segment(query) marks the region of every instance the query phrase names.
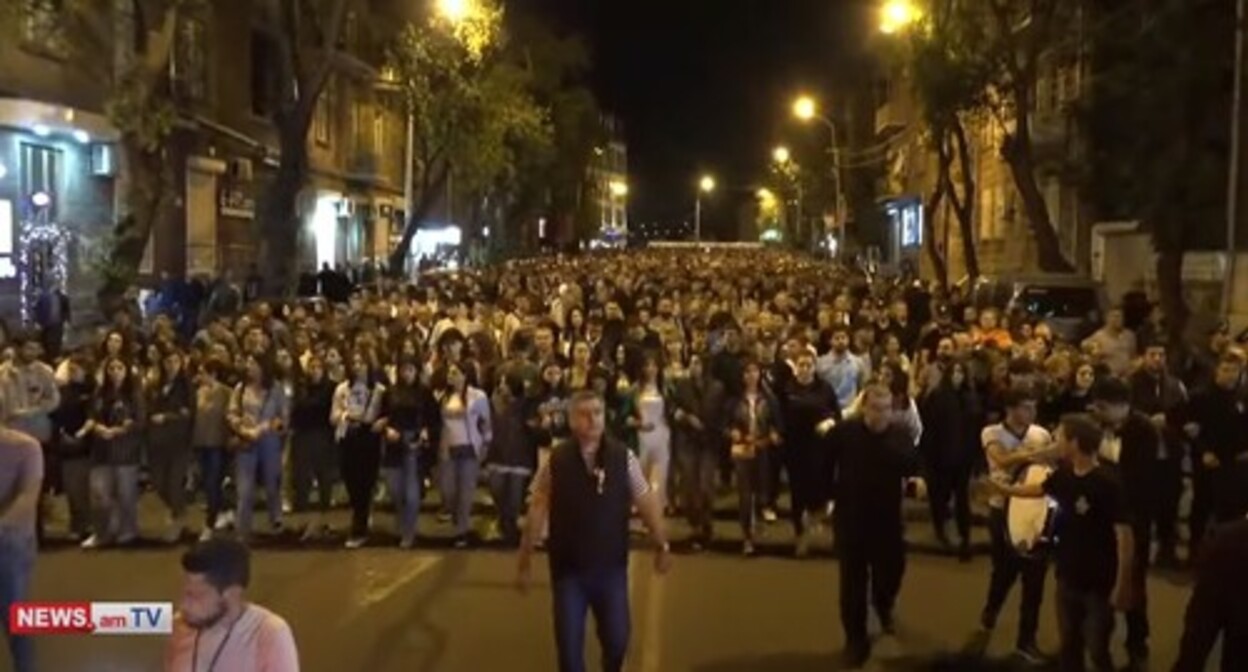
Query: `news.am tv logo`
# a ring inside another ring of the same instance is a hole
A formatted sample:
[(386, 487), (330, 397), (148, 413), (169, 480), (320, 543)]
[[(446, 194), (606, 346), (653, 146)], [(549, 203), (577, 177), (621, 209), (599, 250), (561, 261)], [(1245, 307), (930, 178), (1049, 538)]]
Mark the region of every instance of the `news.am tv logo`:
[(9, 614), (10, 634), (31, 636), (36, 635), (166, 635), (172, 632), (174, 611), (172, 603), (162, 602), (20, 602), (11, 605)]

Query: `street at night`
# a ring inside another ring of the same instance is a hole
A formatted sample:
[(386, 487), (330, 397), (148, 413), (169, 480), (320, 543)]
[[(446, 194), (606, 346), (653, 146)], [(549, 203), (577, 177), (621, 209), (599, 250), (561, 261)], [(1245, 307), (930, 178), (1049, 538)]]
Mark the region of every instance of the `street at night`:
[[(349, 554), (336, 547), (305, 550), (288, 546), (261, 546), (255, 554), (252, 597), (290, 620), (305, 671), (367, 670), (379, 672), (474, 672), (480, 670), (550, 670), (555, 668), (549, 588), (543, 559), (533, 589), (524, 596), (515, 588), (515, 553), (502, 550), (451, 551), (443, 527), (429, 514), (420, 523), (432, 536), (427, 549), (405, 552), (389, 546)], [(629, 565), (633, 614), (633, 645), (627, 669), (636, 672), (831, 672), (839, 670), (843, 640), (836, 609), (838, 596), (836, 562), (822, 545), (820, 556), (799, 562), (791, 557), (792, 533), (786, 522), (769, 526), (760, 558), (741, 558), (736, 527), (723, 521), (716, 526), (724, 538), (705, 554), (678, 554), (671, 575), (655, 577), (649, 551), (635, 550)], [(902, 657), (874, 663), (871, 670), (1007, 670), (1017, 619), (1017, 589), (1003, 612), (985, 667), (957, 655), (974, 630), (987, 586), (988, 562), (982, 554), (969, 565), (935, 552), (927, 524), (913, 521), (908, 535), (918, 547), (910, 552), (898, 613)], [(145, 548), (89, 554), (63, 546), (41, 556), (33, 593), (41, 600), (165, 601), (175, 599), (180, 588), (179, 551), (153, 544)], [(65, 672), (124, 672), (160, 669), (164, 637), (53, 637), (39, 641), (43, 669)], [(1174, 659), (1188, 590), (1180, 575), (1164, 575), (1149, 582), (1150, 611), (1154, 619), (1153, 652), (1159, 662)], [(1041, 631), (1042, 645), (1056, 647), (1051, 575)], [(591, 636), (586, 658), (596, 661), (597, 649)], [(676, 524), (673, 538), (681, 539), (685, 526)]]

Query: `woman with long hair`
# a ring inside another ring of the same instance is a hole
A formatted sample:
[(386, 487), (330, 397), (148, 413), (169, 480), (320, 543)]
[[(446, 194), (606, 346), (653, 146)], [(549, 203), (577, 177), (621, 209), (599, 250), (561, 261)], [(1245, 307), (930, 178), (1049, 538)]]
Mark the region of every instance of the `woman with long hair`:
[(228, 418), (229, 403), (232, 396), (231, 387), (222, 381), (224, 368), (219, 360), (209, 359), (200, 365), (196, 376), (195, 403), (190, 441), (194, 453), (198, 456), (201, 486), (204, 492), (206, 508), (205, 524), (200, 536), (201, 541), (210, 540), (224, 506), (223, 486), (228, 458), (227, 445), (230, 441)]
[(940, 364), (941, 374), (939, 381), (924, 397), (920, 405), (920, 413), (924, 429), (920, 444), (920, 452), (924, 462), (932, 519), (937, 541), (945, 548), (952, 548), (947, 532), (949, 516), (949, 499), (953, 498), (953, 514), (959, 537), (958, 555), (963, 562), (970, 561), (970, 528), (969, 481), (980, 451), (979, 431), (982, 427), (982, 408), (964, 363), (954, 361)]
[(373, 495), (379, 476), (381, 452), (380, 438), (375, 425), (385, 389), (364, 353), (354, 352), (350, 359), (349, 377), (338, 385), (333, 396), (331, 416), (336, 429), (335, 437), (339, 448), (341, 475), (347, 489), (352, 511), (351, 525), (346, 544), (347, 549), (360, 549), (367, 541)]
[(1042, 425), (1056, 427), (1062, 417), (1067, 414), (1088, 412), (1093, 402), (1092, 391), (1099, 379), (1096, 366), (1091, 361), (1079, 361), (1072, 367), (1073, 371), (1051, 403), (1044, 407)]
[(396, 517), (396, 527), (400, 540), (400, 549), (409, 549), (415, 544), (421, 500), (421, 483), (419, 466), (421, 447), (433, 441), (439, 429), (431, 393), (420, 381), (420, 365), (416, 359), (404, 358), (398, 362), (398, 380), (384, 392), (377, 424), (383, 438), (382, 472), (393, 501)]
[(588, 341), (579, 340), (572, 345), (570, 351), (570, 363), (565, 375), (565, 385), (569, 393), (582, 390), (588, 389), (593, 368), (592, 357), (592, 349)]
[(265, 491), (266, 506), (272, 531), (278, 535), (282, 530), (282, 512), (281, 485), (283, 435), (289, 424), (289, 404), (283, 387), (274, 379), (272, 369), (255, 355), (246, 355), (244, 360), (242, 381), (235, 388), (231, 398), (228, 419), (234, 438), (232, 447), (235, 451), (235, 483), (237, 491), (237, 504), (235, 514), (236, 530), (239, 538), (246, 542), (251, 533), (253, 512), (256, 500), (256, 478), (258, 472)]
[(170, 350), (164, 354), (163, 361), (149, 377), (149, 386), (147, 391), (148, 413), (149, 466), (155, 490), (169, 511), (163, 540), (168, 543), (176, 543), (186, 531), (185, 513), (186, 509), (186, 481), (193, 452), (190, 444), (192, 403), (191, 386), (185, 370), (185, 358), (180, 351)]
[(92, 402), (91, 421), (95, 439), (92, 452), (92, 467), (89, 479), (94, 518), (91, 536), (82, 543), (82, 548), (91, 549), (107, 545), (114, 541), (121, 545), (129, 545), (138, 538), (137, 514), (139, 465), (141, 457), (144, 402), (141, 385), (126, 362), (118, 357), (108, 357), (101, 367), (104, 378)]
[(488, 396), (480, 389), (469, 384), (468, 377), (460, 364), (449, 362), (434, 376), (434, 397), (438, 408), (440, 426), (439, 439), (440, 485), (444, 499), (451, 511), (455, 531), (454, 544), (456, 548), (466, 548), (470, 542), (471, 513), (482, 462), (492, 435), (490, 404)]
[(665, 508), (668, 503), (668, 479), (671, 461), (671, 430), (670, 415), (674, 410), (670, 392), (665, 383), (658, 356), (654, 354), (647, 354), (643, 362), (639, 379), (634, 389), (635, 403), (634, 427), (637, 431), (639, 456), (643, 472)]
[(762, 385), (762, 369), (756, 361), (748, 360), (743, 364), (741, 393), (727, 405), (727, 431), (731, 444), (730, 454), (735, 468), (739, 502), (739, 519), (744, 534), (743, 553), (747, 556), (754, 555), (755, 514), (767, 500), (768, 460), (773, 459), (769, 452), (780, 444), (780, 418), (779, 407), (774, 397)]
[[(305, 524), (302, 537), (305, 542), (316, 538), (328, 530), (327, 517), (332, 500), (333, 487), (337, 479), (338, 463), (331, 413), (336, 384), (329, 380), (323, 360), (314, 355), (308, 358), (302, 374), (297, 379), (291, 404), (291, 470), (293, 481), (292, 511), (297, 515), (310, 514)], [(311, 494), (315, 483), (317, 498), (315, 512), (311, 512)]]
[(572, 305), (565, 313), (564, 325), (560, 331), (558, 348), (560, 353), (563, 357), (571, 357), (572, 347), (579, 341), (583, 341), (586, 337), (586, 319), (584, 310), (578, 305)]

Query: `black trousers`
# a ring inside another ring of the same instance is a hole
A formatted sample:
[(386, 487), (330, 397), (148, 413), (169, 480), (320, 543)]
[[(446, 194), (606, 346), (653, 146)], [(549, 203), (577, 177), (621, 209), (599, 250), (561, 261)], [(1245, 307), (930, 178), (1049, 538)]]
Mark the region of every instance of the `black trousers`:
[(820, 511), (827, 500), (826, 488), (822, 485), (826, 467), (819, 440), (815, 437), (806, 437), (787, 443), (784, 455), (791, 493), (791, 519), (796, 534), (800, 536), (804, 533), (808, 514)]
[(1150, 627), (1147, 608), (1147, 579), (1149, 564), (1149, 555), (1152, 542), (1152, 526), (1145, 520), (1138, 519), (1133, 526), (1134, 545), (1133, 550), (1134, 557), (1131, 580), (1134, 603), (1125, 615), (1127, 633), (1126, 640), (1126, 649), (1133, 657), (1146, 655), (1148, 650), (1148, 641), (1150, 634)]
[(840, 551), (839, 561), (840, 573), (840, 614), (848, 648), (865, 647), (869, 644), (867, 629), (868, 611), (868, 594), (881, 622), (891, 623), (895, 603), (901, 587), (906, 563), (904, 541), (899, 520), (895, 527), (877, 526), (868, 530), (856, 529), (857, 525), (837, 525), (837, 538)]
[(1060, 669), (1064, 672), (1083, 672), (1086, 668), (1085, 658), (1090, 656), (1095, 672), (1113, 672), (1114, 668), (1110, 651), (1110, 643), (1114, 619), (1114, 614), (1106, 594), (1076, 589), (1059, 581), (1057, 595), (1057, 605), (1059, 628), (1061, 638)]
[(360, 537), (367, 535), (373, 495), (378, 479), (380, 468), (381, 447), (379, 437), (364, 428), (349, 430), (345, 437), (339, 442), (342, 479), (347, 490), (352, 511), (351, 536)]
[(950, 515), (950, 498), (953, 500), (953, 515), (959, 535), (964, 544), (969, 542), (971, 523), (971, 516), (969, 494), (969, 485), (972, 466), (969, 462), (964, 465), (936, 464), (929, 465), (927, 472), (927, 481), (930, 507), (934, 527), (937, 533), (944, 536)]
[(1013, 585), (1021, 578), (1022, 594), (1019, 629), (1016, 645), (1021, 649), (1035, 646), (1047, 570), (1047, 558), (1043, 551), (1037, 551), (1032, 557), (1024, 557), (1014, 548), (1009, 539), (1005, 509), (990, 508), (989, 521), (992, 567), (988, 596), (981, 619), (984, 627), (990, 629), (995, 627), (998, 616)]
[[(1194, 558), (1199, 550), (1208, 530), (1209, 522), (1213, 514), (1214, 504), (1213, 477), (1209, 470), (1197, 462), (1193, 466), (1193, 475), (1192, 480), (1193, 494), (1189, 518), (1189, 555)], [(1194, 457), (1194, 461), (1199, 459)]]

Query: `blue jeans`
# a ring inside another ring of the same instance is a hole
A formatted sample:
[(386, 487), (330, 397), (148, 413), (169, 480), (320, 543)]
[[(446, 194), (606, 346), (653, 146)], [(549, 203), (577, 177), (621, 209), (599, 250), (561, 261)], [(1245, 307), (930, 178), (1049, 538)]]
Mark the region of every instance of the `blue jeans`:
[[(25, 600), (28, 594), (35, 557), (32, 551), (33, 545), (28, 548), (0, 532), (0, 632), (10, 633), (9, 620), (11, 604)], [(15, 672), (31, 672), (35, 671), (34, 644), (31, 638), (8, 635), (8, 645)]]
[(93, 533), (106, 542), (116, 539), (132, 540), (138, 536), (137, 508), (139, 493), (139, 467), (135, 465), (97, 465), (92, 466), (89, 476), (89, 485), (93, 514)]
[(454, 522), (456, 536), (463, 536), (468, 533), (471, 523), (471, 514), (480, 472), (480, 465), (475, 452), (471, 447), (452, 447), (449, 456), (441, 463), (440, 484), (444, 500), (448, 503)]
[(392, 498), (398, 522), (398, 529), (401, 539), (409, 541), (415, 539), (421, 503), (421, 484), (418, 468), (418, 454), (416, 450), (409, 450), (404, 455), (401, 465), (397, 467), (387, 467), (383, 469), (386, 484)]
[(586, 668), (584, 660), (584, 643), (587, 612), (592, 611), (597, 628), (597, 634), (603, 654), (603, 672), (620, 672), (623, 668), (630, 632), (630, 617), (627, 567), (622, 566), (583, 571), (552, 578), (554, 617), (560, 672), (584, 672)]
[(200, 466), (200, 475), (206, 503), (206, 528), (211, 529), (215, 524), (218, 516), (224, 506), (224, 497), (223, 486), (226, 464), (228, 457), (224, 448), (216, 447), (197, 447)]
[(280, 524), (282, 506), (280, 486), (282, 466), (281, 461), (283, 443), (280, 436), (273, 434), (267, 434), (236, 455), (236, 472), (237, 494), (236, 528), (239, 535), (244, 538), (251, 533), (252, 515), (256, 497), (256, 477), (258, 468), (266, 494), (266, 505), (270, 522), (275, 525)]

